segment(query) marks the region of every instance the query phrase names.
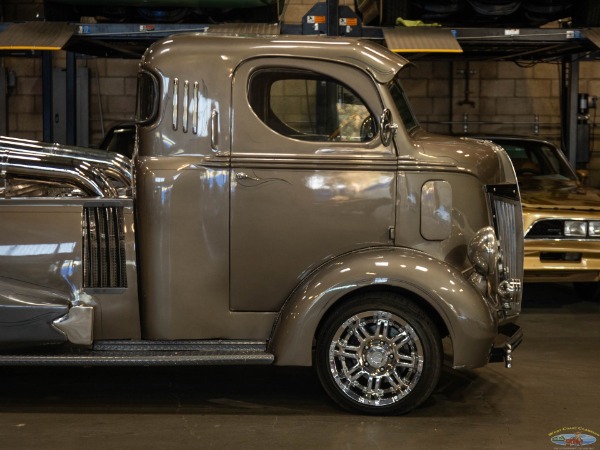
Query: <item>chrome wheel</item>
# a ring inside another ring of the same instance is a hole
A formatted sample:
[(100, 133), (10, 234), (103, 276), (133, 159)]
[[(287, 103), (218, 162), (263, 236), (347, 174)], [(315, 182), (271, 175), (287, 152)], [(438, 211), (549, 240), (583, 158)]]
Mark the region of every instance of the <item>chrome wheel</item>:
[(391, 293), (369, 293), (345, 302), (331, 311), (322, 326), (318, 337), (315, 358), (317, 372), (324, 388), (337, 403), (350, 411), (368, 414), (398, 414), (407, 412), (422, 403), (433, 391), (440, 374), (442, 359), (441, 340), (434, 324), (414, 302)]
[(337, 384), (348, 396), (358, 402), (369, 405), (387, 405), (397, 402), (411, 392), (418, 382), (423, 369), (423, 349), (419, 338), (412, 327), (398, 316), (385, 311), (367, 311), (353, 316), (342, 324), (337, 331), (330, 346), (329, 355), (330, 369)]

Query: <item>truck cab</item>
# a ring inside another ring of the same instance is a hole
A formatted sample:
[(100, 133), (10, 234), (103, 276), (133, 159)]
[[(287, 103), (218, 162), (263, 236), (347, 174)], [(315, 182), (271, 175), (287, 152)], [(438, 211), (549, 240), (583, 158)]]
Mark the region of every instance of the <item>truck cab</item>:
[[(136, 144), (131, 162), (131, 183), (120, 180), (102, 164), (95, 165), (113, 191), (88, 192), (81, 188), (61, 197), (5, 196), (0, 202), (3, 226), (18, 218), (24, 231), (41, 226), (25, 214), (50, 203), (55, 209), (57, 226), (70, 252), (20, 264), (0, 286), (0, 317), (10, 310), (31, 318), (50, 308), (56, 314), (16, 333), (0, 356), (0, 364), (19, 364), (25, 362), (75, 364), (241, 364), (314, 365), (325, 390), (342, 408), (366, 414), (402, 414), (421, 404), (434, 390), (442, 365), (442, 338), (450, 340), (452, 367), (473, 368), (500, 359), (510, 366), (513, 351), (523, 336), (516, 322), (520, 309), (523, 252), (521, 206), (514, 170), (504, 150), (490, 142), (444, 137), (424, 132), (413, 114), (397, 74), (408, 61), (374, 43), (358, 39), (286, 36), (268, 38), (221, 36), (199, 33), (176, 35), (153, 44), (141, 59), (138, 84)], [(28, 283), (22, 294), (38, 298), (27, 306), (5, 293)], [(14, 234), (0, 233), (3, 246), (25, 248)], [(1, 269), (18, 261), (14, 254), (0, 254)], [(3, 168), (7, 182), (18, 169), (8, 159)], [(30, 277), (44, 270), (52, 266), (36, 284)], [(16, 320), (0, 324), (19, 330)], [(85, 158), (91, 151), (70, 149)], [(38, 242), (52, 242), (52, 231)], [(23, 346), (29, 351), (25, 356), (14, 350)], [(31, 356), (31, 348), (44, 350)]]

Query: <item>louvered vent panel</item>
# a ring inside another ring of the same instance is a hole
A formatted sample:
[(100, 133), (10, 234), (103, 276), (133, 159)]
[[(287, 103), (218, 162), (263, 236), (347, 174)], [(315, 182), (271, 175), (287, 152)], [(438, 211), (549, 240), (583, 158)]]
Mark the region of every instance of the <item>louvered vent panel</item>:
[(127, 287), (123, 207), (85, 207), (83, 221), (83, 276), (84, 288), (120, 288)]
[(522, 222), (516, 218), (521, 216), (521, 211), (516, 202), (507, 200), (503, 197), (493, 196), (493, 203), (496, 219), (496, 230), (500, 243), (505, 264), (508, 269), (508, 278), (520, 278), (522, 271), (522, 262), (519, 257), (522, 253), (522, 231)]

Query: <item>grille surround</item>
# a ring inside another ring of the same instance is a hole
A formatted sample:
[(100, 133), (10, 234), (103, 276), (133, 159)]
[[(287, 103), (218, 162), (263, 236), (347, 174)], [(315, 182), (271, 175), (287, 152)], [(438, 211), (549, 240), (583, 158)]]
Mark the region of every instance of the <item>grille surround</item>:
[(515, 279), (523, 280), (523, 244), (524, 234), (521, 205), (517, 185), (508, 185), (506, 186), (490, 186), (488, 189), (493, 215), (493, 223), (499, 243), (502, 257), (503, 270), (499, 274), (499, 281)]

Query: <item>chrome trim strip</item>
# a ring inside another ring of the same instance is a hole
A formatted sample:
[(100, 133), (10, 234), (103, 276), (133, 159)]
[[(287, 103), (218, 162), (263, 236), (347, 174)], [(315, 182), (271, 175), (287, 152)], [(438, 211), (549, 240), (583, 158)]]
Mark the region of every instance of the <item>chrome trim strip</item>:
[(376, 170), (397, 171), (397, 160), (394, 158), (388, 158), (379, 160), (373, 159), (364, 159), (352, 157), (347, 158), (343, 157), (337, 158), (309, 157), (290, 157), (278, 158), (274, 157), (262, 158), (251, 157), (251, 158), (235, 156), (231, 158), (231, 168), (258, 169), (291, 169), (322, 170), (342, 170), (369, 171)]
[(218, 138), (219, 126), (219, 122), (218, 111), (213, 110), (211, 114), (211, 148), (213, 152), (218, 153), (219, 151), (219, 142)]
[(173, 130), (177, 130), (178, 126), (178, 88), (179, 82), (178, 78), (174, 78), (173, 89), (173, 97), (172, 104), (173, 102), (172, 120), (172, 124)]
[[(524, 239), (528, 241), (541, 241), (564, 242), (564, 241), (571, 242), (584, 242), (595, 243), (600, 242), (600, 238), (584, 238), (584, 239), (577, 237), (539, 237), (541, 238), (535, 237), (525, 237)], [(546, 250), (549, 252), (556, 252), (560, 253), (560, 251), (552, 250)]]
[(188, 129), (189, 109), (189, 81), (185, 79), (183, 90), (183, 116), (182, 120), (183, 120), (182, 128), (184, 133), (187, 133)]
[(198, 120), (199, 120), (198, 116), (199, 112), (198, 110), (199, 98), (198, 100), (199, 82), (194, 82), (193, 88), (193, 92), (191, 105), (192, 123), (192, 130), (193, 134), (197, 134), (198, 130)]

